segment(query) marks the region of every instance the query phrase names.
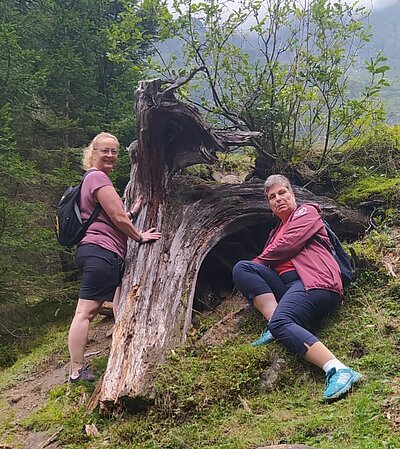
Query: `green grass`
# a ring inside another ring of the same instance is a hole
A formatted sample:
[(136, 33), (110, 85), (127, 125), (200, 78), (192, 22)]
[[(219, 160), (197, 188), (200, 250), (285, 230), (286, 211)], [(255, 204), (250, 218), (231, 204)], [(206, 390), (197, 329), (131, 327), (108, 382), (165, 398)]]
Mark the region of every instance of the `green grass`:
[[(52, 391), (47, 402), (42, 409), (31, 413), (20, 424), (25, 431), (46, 431), (52, 433), (62, 429), (59, 438), (60, 449), (190, 449), (199, 447), (206, 449), (245, 449), (276, 444), (300, 443), (322, 449), (398, 449), (400, 445), (399, 433), (388, 418), (388, 412), (399, 409), (400, 402), (398, 385), (400, 322), (399, 284), (395, 278), (391, 280), (374, 267), (379, 265), (379, 251), (375, 251), (375, 260), (369, 259), (369, 264), (347, 293), (343, 306), (318, 334), (321, 339), (341, 360), (362, 373), (362, 382), (344, 399), (327, 405), (321, 398), (324, 387), (324, 377), (321, 371), (295, 358), (276, 343), (266, 347), (251, 348), (248, 343), (258, 336), (263, 324), (256, 314), (251, 314), (243, 325), (239, 336), (220, 346), (208, 348), (190, 346), (173, 351), (166, 365), (158, 371), (156, 403), (144, 412), (115, 418), (87, 412), (85, 406), (94, 385), (62, 385)], [(21, 360), (11, 368), (3, 372), (1, 388), (31, 372), (36, 363), (42, 363), (55, 352), (65, 356), (65, 330), (58, 330), (39, 351)], [(278, 355), (284, 359), (284, 366), (272, 391), (259, 394), (259, 380), (262, 373)], [(13, 440), (19, 432), (18, 426), (14, 425), (6, 403), (0, 403), (0, 411), (5, 418), (0, 426), (0, 441)], [(85, 424), (96, 424), (101, 437), (90, 437), (81, 430)], [(97, 372), (104, 369), (106, 360), (100, 357), (95, 363)], [(209, 316), (206, 321), (197, 323), (199, 328), (206, 329), (213, 323)], [(382, 253), (393, 246), (388, 239), (384, 239)], [(368, 245), (363, 249), (370, 254), (374, 253)]]
[(46, 346), (46, 339), (60, 328), (65, 327), (66, 320), (70, 320), (76, 303), (71, 300), (68, 303), (52, 302), (45, 300), (37, 304), (20, 304), (16, 303), (6, 304), (0, 304), (0, 370), (13, 365), (19, 359), (35, 350), (44, 344)]
[(68, 350), (66, 345), (67, 335), (67, 329), (65, 324), (51, 327), (47, 335), (40, 337), (41, 344), (36, 346), (30, 354), (21, 358), (10, 368), (0, 371), (0, 390), (17, 382), (25, 380), (34, 372), (36, 368), (46, 363), (50, 358), (57, 357), (60, 362), (67, 362), (68, 358)]

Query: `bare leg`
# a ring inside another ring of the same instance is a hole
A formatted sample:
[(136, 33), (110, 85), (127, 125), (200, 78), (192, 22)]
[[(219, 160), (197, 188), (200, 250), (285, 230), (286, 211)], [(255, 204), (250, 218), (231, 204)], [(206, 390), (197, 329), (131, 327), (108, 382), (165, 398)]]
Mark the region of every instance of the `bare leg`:
[(121, 285), (119, 285), (116, 290), (113, 299), (113, 311), (114, 319), (115, 323), (117, 321), (118, 313), (118, 308), (120, 301), (120, 299)]
[(266, 293), (261, 295), (254, 297), (253, 302), (254, 307), (269, 321), (272, 316), (277, 306), (277, 302), (274, 293)]
[(97, 314), (104, 301), (87, 300), (79, 299), (73, 320), (70, 327), (68, 339), (68, 344), (71, 361), (71, 376), (79, 376), (79, 371), (83, 366), (84, 353), (87, 342), (89, 329), (89, 325), (92, 320)]
[(304, 357), (306, 361), (315, 365), (322, 369), (326, 362), (327, 362), (336, 358), (332, 353), (324, 344), (320, 342), (316, 342), (311, 346), (304, 344), (308, 349)]

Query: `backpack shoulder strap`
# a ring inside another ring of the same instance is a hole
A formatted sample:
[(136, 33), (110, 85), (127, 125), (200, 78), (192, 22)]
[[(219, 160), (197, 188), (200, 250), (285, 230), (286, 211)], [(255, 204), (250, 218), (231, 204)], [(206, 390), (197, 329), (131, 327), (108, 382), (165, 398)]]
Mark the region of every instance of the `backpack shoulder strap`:
[[(97, 202), (93, 211), (91, 215), (87, 221), (85, 223), (85, 227), (86, 229), (96, 220), (100, 213), (102, 209), (101, 203)], [(97, 171), (96, 169), (90, 169), (85, 172), (83, 176), (80, 184), (80, 188), (82, 187), (83, 183), (84, 180), (87, 175), (92, 172)]]
[[(313, 237), (313, 238), (326, 248), (331, 254), (334, 254), (335, 249), (334, 251), (333, 244), (332, 247), (321, 237), (317, 234), (316, 233)], [(330, 231), (331, 229), (329, 223), (325, 221), (327, 220), (322, 219), (323, 222), (325, 226), (328, 235), (329, 241), (330, 239)]]

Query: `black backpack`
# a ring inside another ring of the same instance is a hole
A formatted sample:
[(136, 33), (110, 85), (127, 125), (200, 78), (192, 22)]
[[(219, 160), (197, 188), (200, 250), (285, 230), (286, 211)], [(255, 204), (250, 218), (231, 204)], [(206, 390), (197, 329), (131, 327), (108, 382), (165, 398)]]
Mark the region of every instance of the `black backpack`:
[(348, 255), (344, 249), (341, 242), (338, 237), (334, 232), (328, 222), (323, 219), (327, 232), (328, 236), (332, 245), (333, 249), (328, 246), (322, 238), (317, 235), (315, 237), (316, 240), (327, 248), (332, 254), (339, 266), (341, 274), (342, 279), (343, 287), (347, 287), (351, 282), (353, 278), (353, 269), (350, 257)]
[(85, 235), (89, 226), (91, 225), (98, 216), (102, 208), (98, 202), (95, 208), (89, 219), (83, 222), (80, 210), (80, 193), (83, 182), (87, 174), (94, 170), (89, 170), (84, 175), (79, 185), (77, 186), (69, 187), (64, 193), (56, 209), (56, 227), (55, 225), (56, 235), (59, 243), (65, 246), (72, 246), (80, 242)]

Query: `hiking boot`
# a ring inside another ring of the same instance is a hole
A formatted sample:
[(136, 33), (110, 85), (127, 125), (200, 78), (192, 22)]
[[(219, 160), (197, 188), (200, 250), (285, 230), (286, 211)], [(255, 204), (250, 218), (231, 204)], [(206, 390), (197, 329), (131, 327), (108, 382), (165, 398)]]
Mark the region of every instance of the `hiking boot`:
[(267, 327), (262, 333), (261, 337), (251, 343), (252, 346), (254, 347), (268, 344), (274, 341), (275, 339)]
[(96, 378), (92, 372), (89, 367), (83, 367), (77, 372), (79, 372), (79, 376), (76, 378), (75, 378), (70, 377), (69, 380), (71, 383), (76, 383), (82, 381), (86, 381), (91, 382), (95, 381)]
[(325, 378), (325, 386), (326, 386), (323, 397), (326, 400), (337, 399), (349, 391), (356, 382), (362, 377), (361, 374), (347, 367), (337, 370), (333, 368), (326, 373)]

